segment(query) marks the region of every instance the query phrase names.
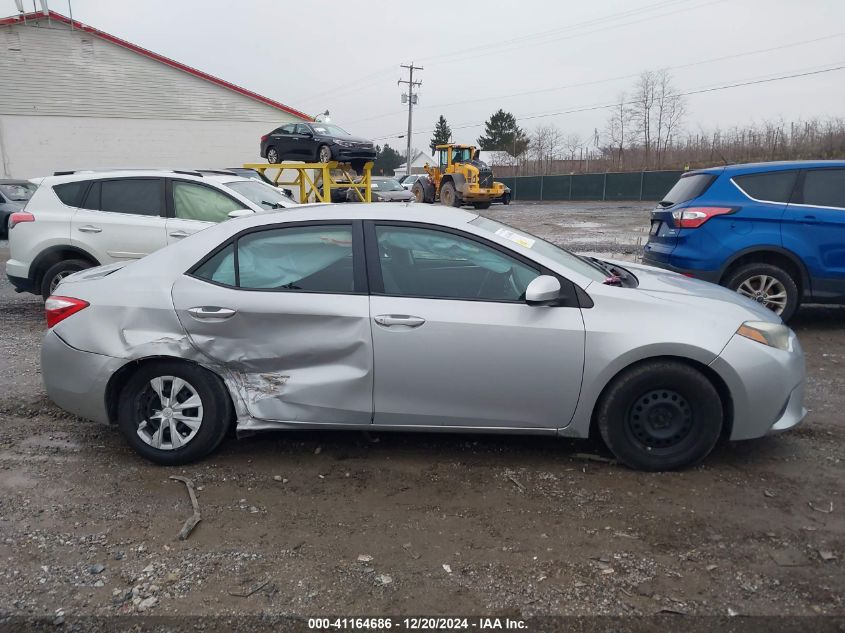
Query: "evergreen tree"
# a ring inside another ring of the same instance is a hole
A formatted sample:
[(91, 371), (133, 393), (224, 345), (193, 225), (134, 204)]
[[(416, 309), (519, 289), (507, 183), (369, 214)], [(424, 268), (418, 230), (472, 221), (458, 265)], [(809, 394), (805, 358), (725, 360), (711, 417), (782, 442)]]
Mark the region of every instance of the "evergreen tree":
[(478, 138), (478, 144), (482, 150), (505, 152), (514, 157), (520, 156), (526, 151), (530, 143), (529, 139), (523, 130), (518, 127), (514, 115), (499, 108), (486, 122), (484, 135)]
[(440, 115), (435, 127), (434, 134), (430, 142), (430, 147), (432, 154), (435, 152), (436, 145), (440, 145), (449, 143), (451, 138), (451, 130), (444, 116)]
[(382, 175), (393, 175), (394, 170), (405, 162), (403, 155), (392, 148), (386, 143), (383, 148), (376, 146), (377, 154), (373, 168), (374, 173)]

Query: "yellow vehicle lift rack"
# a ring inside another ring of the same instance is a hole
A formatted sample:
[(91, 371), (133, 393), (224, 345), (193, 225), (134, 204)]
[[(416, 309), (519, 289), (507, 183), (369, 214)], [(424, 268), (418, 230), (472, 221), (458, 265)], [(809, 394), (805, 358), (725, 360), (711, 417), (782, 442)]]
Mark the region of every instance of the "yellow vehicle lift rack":
[[(332, 161), (325, 163), (310, 163), (290, 162), (271, 164), (266, 163), (254, 164), (244, 164), (243, 168), (254, 169), (280, 187), (299, 187), (299, 202), (308, 202), (313, 194), (317, 202), (331, 202), (331, 190), (336, 189), (348, 189), (354, 191), (360, 202), (371, 202), (371, 173), (374, 162), (366, 162), (359, 182), (355, 182), (357, 176), (349, 163), (342, 163)], [(281, 180), (284, 171), (295, 171), (296, 175), (293, 180)], [(336, 178), (332, 172), (340, 172), (345, 180)], [(275, 171), (275, 177), (265, 174), (269, 170)]]

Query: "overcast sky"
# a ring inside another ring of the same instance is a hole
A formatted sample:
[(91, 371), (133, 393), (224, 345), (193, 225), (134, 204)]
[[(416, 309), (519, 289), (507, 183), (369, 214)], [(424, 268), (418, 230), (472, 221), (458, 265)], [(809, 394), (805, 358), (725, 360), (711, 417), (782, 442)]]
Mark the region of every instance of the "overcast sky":
[[(603, 136), (608, 111), (599, 109), (541, 117), (536, 116), (608, 104), (633, 83), (633, 76), (644, 70), (669, 67), (680, 90), (687, 91), (845, 66), (845, 0), (543, 0), (456, 2), (337, 1), (205, 0), (147, 0), (136, 2), (105, 0), (72, 0), (73, 18), (309, 113), (330, 109), (332, 120), (352, 132), (403, 148), (408, 109), (400, 103), (400, 64), (413, 62), (425, 68), (417, 75), (423, 83), (414, 122), (415, 146), (426, 146), (438, 114), (446, 116), (457, 142), (475, 142), (485, 119), (499, 107), (514, 113), (526, 131), (550, 122), (567, 132), (590, 138), (596, 127)], [(845, 69), (689, 96), (686, 130), (773, 120), (845, 115)], [(50, 0), (50, 9), (68, 14), (68, 0)], [(0, 14), (15, 14), (14, 0), (0, 0)]]

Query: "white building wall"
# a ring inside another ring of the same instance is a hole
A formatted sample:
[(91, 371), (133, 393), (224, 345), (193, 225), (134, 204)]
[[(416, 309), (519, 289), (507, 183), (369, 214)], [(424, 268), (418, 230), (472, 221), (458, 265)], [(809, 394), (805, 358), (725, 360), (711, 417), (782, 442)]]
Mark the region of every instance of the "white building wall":
[(31, 24), (0, 27), (0, 118), (0, 177), (38, 177), (63, 169), (125, 167), (201, 168), (234, 166), (246, 162), (259, 162), (259, 137), (285, 122), (301, 120), (289, 113), (81, 31), (72, 29), (56, 21), (40, 20)]
[(271, 130), (267, 123), (242, 121), (135, 119), (86, 117), (0, 115), (0, 172), (4, 177), (29, 178), (51, 175), (55, 171), (79, 169), (136, 168), (176, 168), (189, 169), (233, 167), (252, 162), (267, 162), (259, 156), (259, 137)]

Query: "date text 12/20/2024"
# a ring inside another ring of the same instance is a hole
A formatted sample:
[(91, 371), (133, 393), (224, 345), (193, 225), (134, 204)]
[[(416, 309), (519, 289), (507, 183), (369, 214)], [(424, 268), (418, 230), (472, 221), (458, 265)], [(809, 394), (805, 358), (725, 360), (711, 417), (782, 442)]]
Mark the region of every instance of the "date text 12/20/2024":
[(461, 617), (405, 617), (401, 618), (381, 617), (337, 617), (333, 618), (308, 618), (308, 629), (320, 631), (341, 630), (354, 630), (383, 631), (397, 629), (426, 631), (437, 630), (527, 630), (527, 622), (520, 619), (493, 617), (475, 617), (471, 618)]

